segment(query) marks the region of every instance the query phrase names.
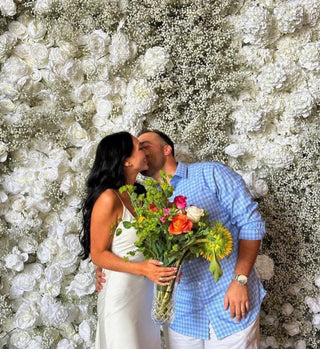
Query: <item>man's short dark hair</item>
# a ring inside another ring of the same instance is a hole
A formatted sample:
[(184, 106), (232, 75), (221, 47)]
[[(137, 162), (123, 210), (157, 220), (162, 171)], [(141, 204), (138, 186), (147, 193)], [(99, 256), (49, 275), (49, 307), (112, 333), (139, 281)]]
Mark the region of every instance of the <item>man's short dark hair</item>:
[(161, 131), (154, 129), (156, 130), (144, 130), (141, 132), (140, 132), (138, 136), (142, 135), (143, 134), (151, 132), (152, 133), (156, 133), (165, 143), (165, 144), (169, 145), (172, 149), (172, 156), (174, 156), (174, 144), (170, 137)]

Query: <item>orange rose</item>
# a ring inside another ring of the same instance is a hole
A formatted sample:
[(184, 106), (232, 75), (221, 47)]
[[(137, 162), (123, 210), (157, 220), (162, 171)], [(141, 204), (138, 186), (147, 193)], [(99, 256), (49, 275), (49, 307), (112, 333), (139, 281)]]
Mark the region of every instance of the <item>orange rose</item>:
[(155, 212), (159, 211), (158, 210), (158, 209), (154, 203), (151, 203), (149, 206), (149, 210), (151, 210)]
[(192, 229), (193, 225), (193, 224), (188, 218), (186, 214), (179, 213), (173, 218), (168, 230), (169, 230), (169, 233), (173, 235), (178, 235), (182, 233), (186, 233), (190, 231)]

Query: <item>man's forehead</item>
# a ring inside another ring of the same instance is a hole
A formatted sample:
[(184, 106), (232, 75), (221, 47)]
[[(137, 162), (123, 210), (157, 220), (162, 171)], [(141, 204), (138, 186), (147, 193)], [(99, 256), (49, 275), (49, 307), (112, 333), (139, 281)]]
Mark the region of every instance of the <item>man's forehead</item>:
[(154, 141), (156, 141), (157, 135), (154, 133), (148, 132), (143, 134), (138, 137), (140, 143), (150, 143)]

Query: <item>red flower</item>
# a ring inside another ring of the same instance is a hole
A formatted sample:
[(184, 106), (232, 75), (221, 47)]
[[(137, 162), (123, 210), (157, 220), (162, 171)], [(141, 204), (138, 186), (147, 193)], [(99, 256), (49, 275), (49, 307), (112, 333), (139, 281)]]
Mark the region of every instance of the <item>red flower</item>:
[(149, 209), (152, 211), (157, 212), (158, 210), (158, 208), (154, 205), (156, 204), (152, 203), (149, 205)]
[(193, 225), (193, 224), (188, 218), (186, 214), (179, 213), (173, 218), (168, 230), (169, 230), (169, 233), (173, 235), (178, 235), (182, 233), (186, 233), (190, 231), (192, 229)]

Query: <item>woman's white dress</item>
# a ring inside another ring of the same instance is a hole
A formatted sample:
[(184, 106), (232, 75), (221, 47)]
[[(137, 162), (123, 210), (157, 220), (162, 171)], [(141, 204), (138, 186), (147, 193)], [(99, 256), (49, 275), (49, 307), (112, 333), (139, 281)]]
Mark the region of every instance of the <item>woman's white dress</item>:
[[(160, 349), (160, 328), (151, 319), (151, 310), (153, 291), (153, 284), (147, 277), (126, 273), (107, 270), (103, 269), (106, 276), (106, 282), (98, 296), (98, 320), (95, 347), (95, 349)], [(139, 251), (135, 256), (128, 256), (127, 252), (137, 249), (134, 244), (137, 239), (135, 228), (125, 229), (121, 221), (117, 227), (122, 229), (122, 233), (118, 236), (114, 235), (111, 249), (113, 253), (120, 257), (129, 257), (129, 260), (139, 262), (145, 260)], [(133, 217), (130, 211), (123, 204), (123, 213), (122, 217), (123, 221), (130, 221)]]

